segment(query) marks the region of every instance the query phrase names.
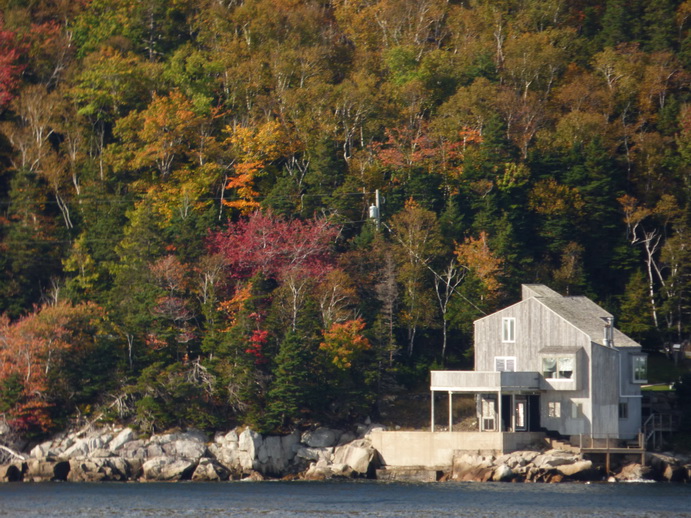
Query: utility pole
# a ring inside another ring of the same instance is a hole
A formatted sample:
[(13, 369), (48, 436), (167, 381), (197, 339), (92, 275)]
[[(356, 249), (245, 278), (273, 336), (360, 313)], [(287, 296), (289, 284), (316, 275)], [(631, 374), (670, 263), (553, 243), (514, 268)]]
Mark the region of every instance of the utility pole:
[(376, 224), (377, 231), (381, 230), (380, 229), (381, 222), (380, 199), (380, 194), (378, 188), (375, 192), (375, 203), (369, 207), (369, 215), (370, 219), (374, 219)]

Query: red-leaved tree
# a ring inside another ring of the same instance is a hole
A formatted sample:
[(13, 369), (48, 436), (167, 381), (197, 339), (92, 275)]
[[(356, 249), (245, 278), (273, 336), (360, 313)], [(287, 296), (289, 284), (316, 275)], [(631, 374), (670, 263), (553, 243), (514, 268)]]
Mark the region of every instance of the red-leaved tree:
[(207, 241), (211, 253), (219, 254), (224, 257), (229, 279), (236, 281), (236, 292), (241, 289), (243, 282), (260, 273), (266, 278), (275, 280), (281, 289), (281, 293), (286, 298), (284, 306), (288, 309), (291, 327), (295, 329), (299, 313), (311, 287), (333, 269), (334, 261), (332, 246), (338, 234), (337, 228), (325, 219), (317, 218), (305, 221), (295, 220), (287, 220), (270, 212), (255, 212), (246, 219), (229, 223), (228, 228), (211, 235)]
[(230, 277), (234, 279), (248, 279), (261, 271), (266, 277), (282, 282), (298, 271), (304, 272), (312, 276), (319, 276), (329, 271), (333, 265), (332, 246), (338, 233), (337, 228), (325, 219), (314, 219), (305, 221), (284, 219), (269, 212), (255, 212), (246, 219), (229, 223), (227, 229), (211, 235), (207, 243), (213, 253), (220, 253), (226, 260)]
[(22, 52), (22, 47), (18, 42), (16, 36), (13, 32), (3, 30), (3, 22), (0, 17), (0, 111), (14, 98), (14, 93), (20, 82), (20, 78), (25, 66), (20, 63)]

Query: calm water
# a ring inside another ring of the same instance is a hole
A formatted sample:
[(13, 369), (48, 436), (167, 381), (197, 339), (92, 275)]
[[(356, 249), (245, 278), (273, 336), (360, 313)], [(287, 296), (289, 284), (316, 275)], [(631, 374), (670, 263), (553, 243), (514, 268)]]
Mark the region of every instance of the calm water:
[(517, 518), (617, 517), (628, 518), (691, 517), (691, 485), (651, 484), (527, 484), (489, 483), (479, 484), (461, 483), (409, 484), (368, 482), (263, 482), (148, 484), (80, 484), (58, 483), (36, 484), (0, 484), (0, 516), (5, 517), (205, 517), (378, 517), (498, 517)]

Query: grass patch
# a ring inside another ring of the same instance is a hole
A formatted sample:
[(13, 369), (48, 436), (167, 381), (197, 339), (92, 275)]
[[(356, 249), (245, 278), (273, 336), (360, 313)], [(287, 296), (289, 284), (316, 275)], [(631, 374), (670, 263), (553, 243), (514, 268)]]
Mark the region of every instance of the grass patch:
[(641, 387), (642, 392), (643, 391), (654, 392), (671, 392), (675, 390), (672, 388), (670, 388), (670, 384), (665, 383), (665, 384), (654, 385), (650, 385)]

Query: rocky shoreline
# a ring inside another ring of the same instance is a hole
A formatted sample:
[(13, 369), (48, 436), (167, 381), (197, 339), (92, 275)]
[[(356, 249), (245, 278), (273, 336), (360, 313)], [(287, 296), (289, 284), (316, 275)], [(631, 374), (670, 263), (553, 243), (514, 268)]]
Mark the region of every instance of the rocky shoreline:
[(463, 454), (456, 456), (449, 479), (459, 481), (541, 482), (554, 483), (571, 481), (590, 482), (606, 481), (611, 482), (660, 481), (675, 482), (691, 482), (691, 463), (689, 459), (656, 453), (646, 453), (646, 465), (635, 462), (625, 461), (613, 467), (614, 472), (606, 473), (604, 465), (585, 458), (582, 454), (559, 450), (546, 451), (519, 451), (497, 457)]
[(110, 427), (84, 432), (64, 433), (34, 447), (28, 454), (15, 451), (3, 445), (0, 451), (0, 482), (31, 482), (58, 481), (82, 482), (127, 481), (152, 482), (288, 479), (321, 480), (336, 478), (373, 478), (392, 481), (497, 481), (510, 482), (629, 481), (647, 480), (691, 482), (691, 460), (667, 455), (648, 453), (645, 466), (630, 462), (617, 467), (615, 473), (606, 474), (603, 467), (577, 453), (558, 450), (522, 451), (496, 457), (458, 452), (450, 470), (412, 467), (394, 468), (383, 466), (367, 435), (378, 425), (361, 425), (353, 432), (323, 428), (282, 436), (264, 436), (246, 428), (215, 434), (212, 438), (198, 429), (141, 437), (132, 428)]
[(182, 481), (262, 480), (266, 478), (288, 478), (321, 479), (335, 477), (365, 477), (371, 474), (377, 458), (376, 452), (365, 436), (372, 427), (363, 427), (358, 435), (327, 428), (281, 436), (263, 436), (248, 428), (215, 434), (213, 438), (198, 430), (169, 433), (142, 438), (131, 428), (106, 428), (84, 433), (68, 433), (36, 446), (26, 455), (5, 447), (1, 453), (5, 461), (0, 467), (0, 481), (7, 482), (15, 481), (38, 482), (57, 480), (79, 482), (122, 481)]

